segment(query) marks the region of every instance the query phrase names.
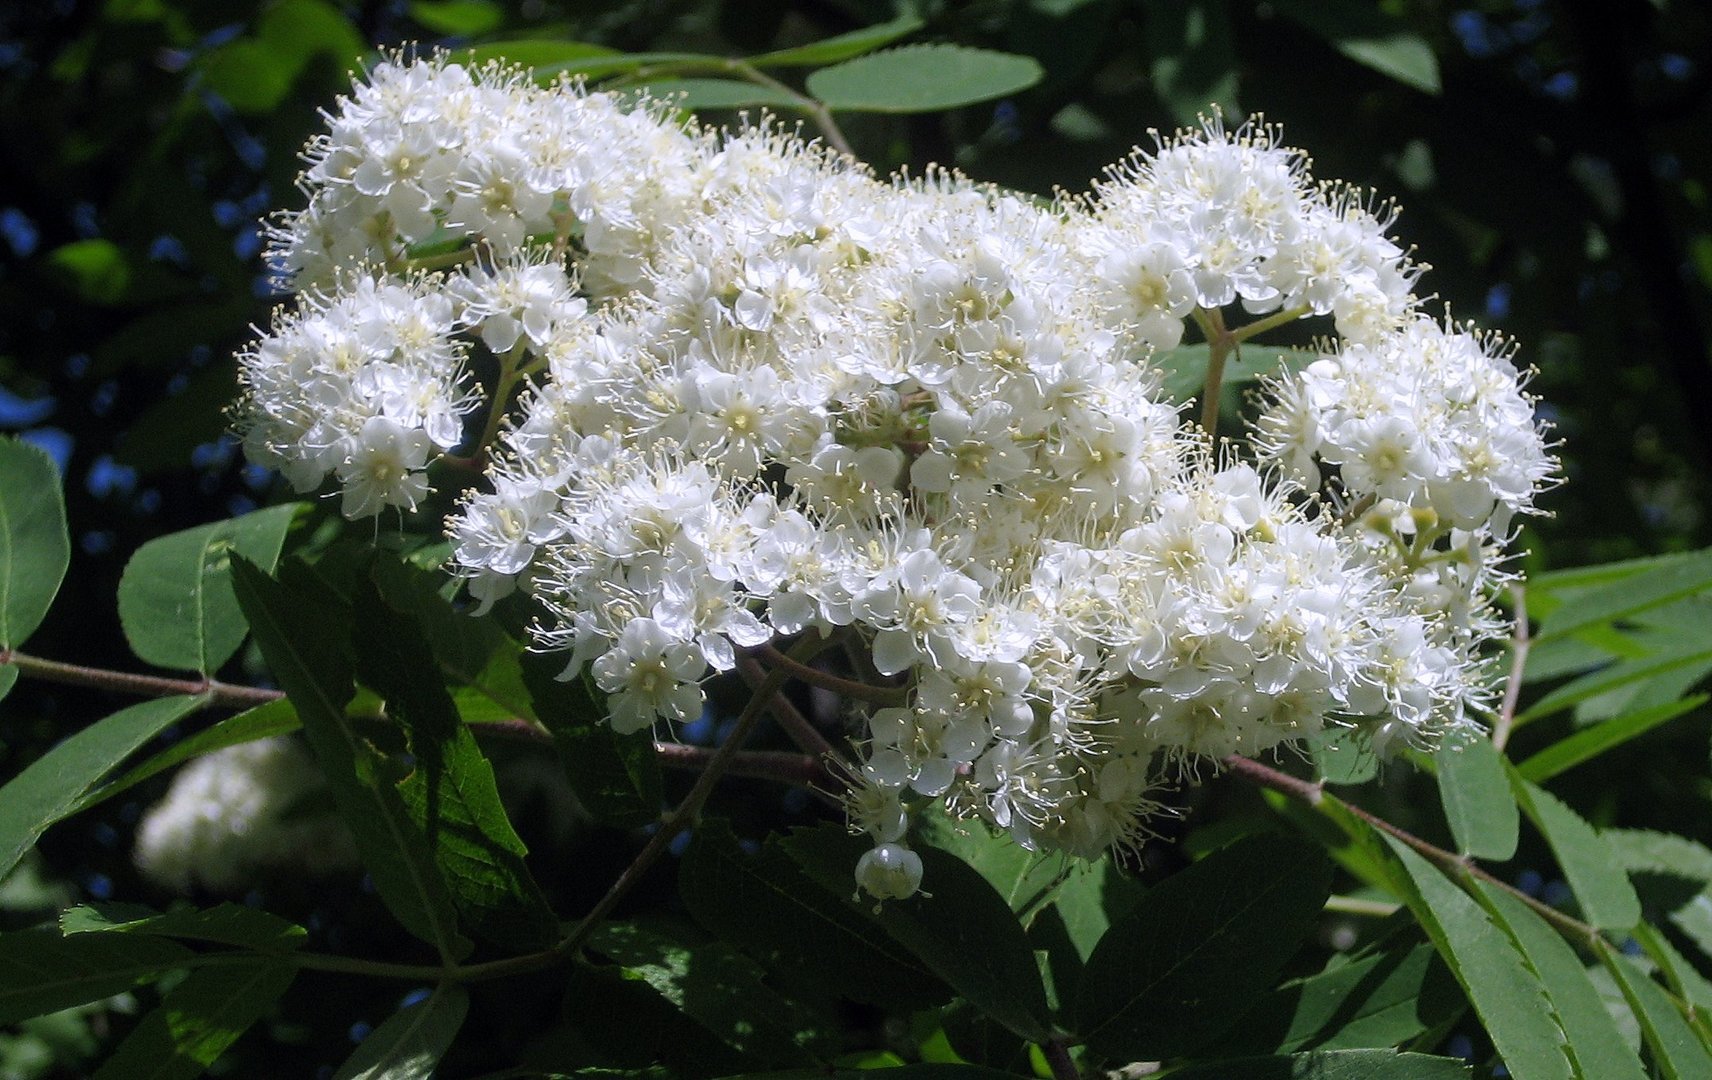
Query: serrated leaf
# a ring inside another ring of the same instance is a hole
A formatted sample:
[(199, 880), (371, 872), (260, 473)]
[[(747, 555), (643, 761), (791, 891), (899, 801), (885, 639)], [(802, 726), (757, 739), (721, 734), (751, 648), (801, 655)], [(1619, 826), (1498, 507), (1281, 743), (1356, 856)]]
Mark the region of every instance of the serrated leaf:
[(206, 704), (206, 696), (178, 696), (140, 702), (92, 724), (59, 743), (0, 789), (0, 877), (10, 870), (48, 827), (74, 812), (87, 791), (129, 755), (172, 725)]
[[(1222, 375), (1222, 386), (1226, 389), (1258, 380), (1264, 376), (1299, 371), (1319, 358), (1320, 353), (1315, 350), (1246, 345), (1228, 359)], [(1164, 373), (1163, 392), (1167, 401), (1181, 403), (1194, 399), (1203, 392), (1210, 353), (1207, 343), (1196, 343), (1154, 352), (1149, 361)]]
[(201, 526), (152, 540), (138, 549), (127, 564), (118, 589), (120, 622), (132, 649), (140, 659), (161, 667), (191, 670), (212, 676), (239, 648), (249, 630), (230, 587), (229, 556), (234, 551), (271, 573), (286, 535), (303, 504), (288, 504)]
[(1280, 11), (1328, 42), (1340, 53), (1407, 86), (1435, 95), (1441, 91), (1437, 58), (1429, 42), (1402, 20), (1363, 0), (1278, 0), (1277, 6)]
[(1187, 1067), (1170, 1073), (1171, 1080), (1470, 1080), (1470, 1067), (1461, 1060), (1388, 1050), (1355, 1049), (1351, 1050), (1317, 1051), (1286, 1056), (1234, 1059)]
[(724, 821), (707, 817), (698, 826), (680, 865), (680, 897), (697, 922), (721, 939), (733, 941), (776, 970), (814, 971), (833, 991), (857, 1001), (894, 1008), (920, 1008), (944, 1003), (953, 993), (932, 972), (863, 913), (855, 911), (844, 900), (850, 889), (832, 892), (803, 873), (772, 837), (756, 854), (745, 853)]
[(1402, 869), (1406, 901), (1459, 981), (1511, 1074), (1519, 1080), (1571, 1080), (1575, 1075), (1565, 1047), (1565, 1038), (1538, 977), (1527, 967), (1519, 950), (1476, 901), (1410, 848), (1390, 836), (1383, 837)]
[(806, 82), (808, 93), (833, 110), (893, 113), (937, 112), (1006, 96), (1034, 86), (1045, 74), (1033, 58), (961, 46), (925, 44), (904, 46), (855, 58), (811, 73)]
[(143, 761), (113, 781), (85, 795), (72, 812), (80, 812), (121, 793), (159, 773), (198, 756), (231, 746), (290, 733), (301, 728), (295, 709), (288, 699), (281, 698), (227, 718), (213, 726), (179, 741)]
[(1490, 741), (1476, 733), (1464, 732), (1445, 736), (1434, 756), (1442, 804), (1459, 852), (1477, 858), (1506, 861), (1514, 856), (1518, 841), (1520, 814), (1506, 774), (1503, 756)]
[(1688, 698), (1623, 714), (1579, 731), (1538, 752), (1516, 766), (1517, 773), (1530, 782), (1541, 783), (1575, 766), (1590, 760), (1706, 703), (1712, 696), (1699, 694)]
[(963, 821), (952, 818), (941, 810), (926, 810), (917, 819), (923, 841), (957, 857), (980, 873), (1006, 901), (1010, 908), (1028, 925), (1027, 915), (1048, 899), (1069, 872), (1065, 856), (1033, 852), (1021, 847), (1009, 836), (996, 833), (982, 820)]
[[(1597, 624), (1618, 621), (1712, 588), (1712, 549), (1635, 564), (1621, 564), (1609, 569), (1615, 578), (1584, 587), (1551, 613), (1543, 622), (1535, 637), (1539, 643), (1570, 635)], [(1561, 586), (1574, 584), (1576, 579), (1548, 579), (1547, 589), (1554, 580)]]
[(641, 980), (733, 1049), (763, 1064), (783, 1066), (824, 1061), (831, 1047), (820, 1021), (764, 983), (762, 970), (755, 963), (720, 942), (690, 945), (634, 924), (608, 923), (595, 930), (588, 939), (588, 948), (622, 966), (627, 977)]
[(1580, 960), (1559, 933), (1510, 893), (1478, 879), (1476, 884), (1481, 900), (1500, 928), (1506, 932), (1544, 988), (1580, 1076), (1604, 1080), (1646, 1080), (1646, 1074), (1638, 1057), (1627, 1045)]
[(868, 843), (850, 835), (840, 826), (826, 826), (815, 829), (798, 829), (781, 841), (782, 847), (808, 875), (830, 891), (844, 891), (848, 908), (864, 914), (947, 984), (997, 1022), (1029, 1040), (1039, 1042), (1050, 1034), (1045, 993), (1037, 963), (1022, 927), (1002, 897), (975, 870), (953, 856), (928, 846), (917, 851), (924, 866), (923, 891), (905, 899), (888, 901), (875, 912), (872, 900), (855, 898), (853, 872)]
[(1645, 680), (1657, 678), (1690, 666), (1712, 663), (1712, 648), (1702, 643), (1683, 643), (1680, 650), (1620, 661), (1576, 679), (1552, 691), (1516, 716), (1516, 723), (1520, 725), (1556, 713), (1602, 694)]
[(333, 1080), (427, 1080), (454, 1040), (466, 1017), (469, 1003), (468, 993), (460, 984), (442, 983), (425, 999), (397, 1011), (368, 1035), (334, 1075)]
[(189, 949), (166, 939), (120, 935), (80, 935), (66, 939), (55, 930), (25, 930), (0, 935), (0, 1024), (6, 1024), (112, 996), (183, 964), (195, 955)]
[(277, 959), (257, 958), (198, 968), (164, 996), (160, 1004), (143, 1018), (96, 1073), (95, 1080), (190, 1080), (201, 1075), (225, 1049), (268, 1010), (290, 986), (297, 972), (293, 964)]
[(0, 652), (20, 647), (41, 622), (55, 598), (69, 563), (70, 549), (60, 477), (51, 457), (36, 447), (9, 437), (0, 439)]
[(1466, 1008), (1459, 986), (1432, 946), (1410, 933), (1366, 954), (1337, 959), (1323, 972), (1284, 983), (1243, 1016), (1234, 1034), (1235, 1047), (1286, 1053), (1310, 1050), (1332, 1050), (1401, 1045), (1453, 1019)]
[(1600, 955), (1622, 990), (1625, 998), (1639, 1022), (1652, 1064), (1669, 1080), (1699, 1080), (1712, 1075), (1712, 1058), (1664, 991), (1625, 957), (1607, 945), (1599, 949)]
[(624, 734), (616, 733), (605, 719), (607, 711), (603, 695), (586, 676), (562, 682), (558, 678), (563, 658), (531, 652), (521, 657), (523, 682), (530, 693), (534, 713), (550, 733), (570, 785), (586, 809), (598, 819), (619, 827), (636, 827), (657, 821), (662, 810), (663, 788), (651, 733), (645, 730)]
[(886, 22), (875, 24), (800, 46), (775, 51), (749, 58), (748, 63), (757, 68), (794, 66), (822, 66), (853, 58), (880, 48), (922, 28), (925, 24), (919, 16), (907, 14)]
[(526, 849), (511, 824), (499, 796), (493, 770), (468, 727), (463, 724), (441, 680), (433, 653), (413, 618), (394, 609), (376, 592), (356, 598), (353, 628), (357, 675), (385, 699), (388, 714), (403, 729), (414, 766), (397, 791), (429, 846), (443, 878), (472, 929), (497, 944), (525, 951), (546, 947), (557, 937), (557, 920), (525, 864)]
[(1291, 837), (1253, 835), (1240, 839), (1152, 888), (1104, 936), (1087, 963), (1076, 997), (1077, 1029), (1092, 1050), (1117, 1061), (1156, 1060), (1186, 1054), (1210, 1042), (1234, 1024), (1295, 953), (1330, 893), (1331, 867), (1317, 847)]
[(351, 727), (344, 708), (355, 692), (350, 644), (329, 628), (351, 626), (351, 612), (325, 591), (313, 592), (305, 581), (292, 589), (272, 579), (239, 556), (232, 563), (234, 590), (268, 665), (293, 702), (311, 746), (329, 781), (329, 788), (383, 901), (408, 931), (434, 946), (444, 960), (465, 956), (471, 944), (458, 933), (454, 904), (433, 852), (399, 794), (383, 774), (384, 759)]
[(1586, 921), (1602, 929), (1627, 931), (1641, 921), (1641, 904), (1630, 881), (1606, 839), (1563, 802), (1545, 790), (1516, 776), (1512, 785), (1522, 809), (1546, 839), (1571, 890), (1580, 905)]
[(287, 952), (300, 948), (306, 939), (305, 928), (272, 913), (228, 902), (206, 910), (183, 908), (163, 913), (127, 904), (91, 904), (75, 906), (62, 913), (59, 920), (61, 932), (67, 936), (83, 933), (120, 933), (185, 939), (223, 944), (259, 952)]

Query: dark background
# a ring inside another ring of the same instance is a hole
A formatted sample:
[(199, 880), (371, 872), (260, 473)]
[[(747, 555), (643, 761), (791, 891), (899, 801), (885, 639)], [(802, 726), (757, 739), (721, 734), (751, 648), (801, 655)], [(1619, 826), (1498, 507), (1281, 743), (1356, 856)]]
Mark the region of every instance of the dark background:
[[(1233, 119), (1262, 112), (1314, 156), (1316, 176), (1354, 181), (1404, 205), (1396, 231), (1433, 269), (1422, 283), (1458, 316), (1511, 336), (1560, 441), (1567, 483), (1544, 499), (1552, 514), (1527, 526), (1530, 571), (1706, 545), (1708, 466), (1712, 464), (1712, 207), (1712, 5), (1684, 0), (1434, 2), (1430, 0), (988, 0), (981, 2), (686, 0), (631, 3), (405, 3), (59, 0), (0, 8), (0, 428), (44, 445), (62, 463), (73, 535), (73, 572), (30, 652), (92, 665), (136, 669), (119, 632), (113, 595), (127, 555), (148, 538), (244, 511), (282, 495), (272, 475), (247, 467), (222, 429), (235, 378), (232, 357), (275, 303), (259, 259), (258, 218), (296, 203), (297, 152), (355, 63), (378, 48), (547, 36), (638, 50), (684, 49), (740, 55), (824, 37), (915, 10), (928, 24), (913, 40), (951, 41), (1034, 55), (1048, 71), (1043, 83), (1013, 99), (934, 116), (847, 118), (856, 151), (880, 169), (950, 162), (975, 177), (1035, 192), (1084, 189), (1102, 167), (1217, 101)], [(1673, 829), (1708, 840), (1705, 719), (1677, 723), (1612, 759), (1624, 786), (1568, 786), (1574, 802), (1600, 822)], [(56, 829), (43, 844), (46, 888), (84, 897), (137, 894), (126, 854), (137, 802)], [(10, 774), (64, 734), (120, 702), (25, 681), (4, 705), (0, 772)], [(384, 1017), (397, 995), (382, 987), (372, 1001), (327, 993), (323, 1011), (295, 1017), (304, 1055), (279, 1075), (301, 1075), (352, 1014)], [(303, 897), (334, 928), (373, 898)], [(529, 1015), (477, 1000), (495, 1040)]]

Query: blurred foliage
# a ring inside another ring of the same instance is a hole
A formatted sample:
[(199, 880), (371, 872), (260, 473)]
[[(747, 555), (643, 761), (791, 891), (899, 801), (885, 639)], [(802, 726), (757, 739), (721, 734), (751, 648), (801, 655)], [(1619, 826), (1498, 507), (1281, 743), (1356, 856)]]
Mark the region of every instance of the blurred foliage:
[[(1405, 206), (1396, 231), (1434, 266), (1427, 284), (1459, 317), (1510, 335), (1559, 434), (1569, 483), (1546, 500), (1556, 516), (1531, 525), (1531, 570), (1703, 547), (1711, 541), (1712, 426), (1712, 7), (1689, 0), (1618, 0), (1598, 5), (1530, 0), (673, 0), (337, 2), (333, 0), (54, 0), (0, 7), (0, 408), (0, 431), (17, 432), (53, 453), (66, 476), (75, 568), (31, 651), (104, 667), (132, 666), (113, 602), (126, 558), (149, 538), (241, 513), (278, 496), (273, 476), (246, 467), (223, 432), (237, 349), (270, 316), (257, 219), (291, 200), (298, 150), (354, 65), (379, 50), (521, 40), (580, 41), (622, 50), (754, 55), (905, 18), (921, 22), (906, 41), (952, 43), (1033, 56), (1045, 77), (1012, 97), (935, 114), (863, 113), (840, 117), (857, 153), (881, 170), (939, 162), (1023, 191), (1082, 190), (1098, 168), (1216, 104), (1231, 125), (1263, 111), (1294, 144), (1316, 147), (1318, 172), (1345, 177)], [(1712, 837), (1708, 828), (1707, 723), (1699, 713), (1637, 738), (1606, 759), (1625, 785), (1571, 771), (1557, 790), (1596, 823)], [(0, 926), (26, 925), (68, 899), (140, 893), (125, 847), (141, 802), (119, 799), (53, 834), (0, 895)], [(332, 1050), (388, 1016), (408, 989), (303, 972), (288, 1013), (265, 1022), (267, 1045), (233, 1053), (228, 1075), (312, 1075)], [(547, 974), (472, 999), (469, 1025), (447, 1069), (458, 1076), (549, 1020), (561, 997)], [(20, 683), (7, 700), (0, 765), (9, 775), (55, 742), (71, 717), (109, 712), (99, 697)], [(283, 885), (268, 904), (309, 918), (318, 946), (337, 951), (358, 937), (375, 956), (403, 937), (358, 891), (294, 895)], [(63, 1013), (0, 1045), (6, 1075), (76, 1074), (95, 1048), (87, 1025)], [(625, 862), (627, 845), (602, 833), (577, 868), (537, 868), (560, 910), (584, 908)], [(1394, 782), (1359, 789), (1367, 807), (1430, 835), (1446, 830), (1431, 799)], [(1608, 721), (1622, 710), (1587, 708), (1528, 726), (1512, 747), (1518, 762), (1580, 722)], [(1217, 784), (1195, 797), (1222, 806), (1227, 822), (1264, 809), (1249, 789)], [(720, 805), (742, 832), (779, 809), (772, 793)], [(591, 969), (564, 1006), (616, 1007)], [(1544, 843), (1526, 835), (1514, 866), (1550, 865)], [(1679, 611), (1641, 629), (1664, 639), (1685, 633)], [(513, 814), (531, 845), (548, 814)], [(647, 886), (634, 903), (658, 903), (667, 887)], [(1183, 857), (1163, 844), (1148, 857), (1168, 865)], [(877, 1020), (866, 1014), (843, 1017), (847, 1030)], [(801, 88), (803, 71), (777, 73)]]

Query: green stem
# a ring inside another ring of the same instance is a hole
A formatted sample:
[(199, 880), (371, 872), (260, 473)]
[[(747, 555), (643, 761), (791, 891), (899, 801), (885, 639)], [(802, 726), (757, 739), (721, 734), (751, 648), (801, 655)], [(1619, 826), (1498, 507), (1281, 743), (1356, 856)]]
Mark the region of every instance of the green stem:
[(1325, 911), (1374, 918), (1385, 918), (1395, 913), (1399, 908), (1399, 904), (1340, 895), (1333, 895), (1328, 898), (1323, 907)]
[(1310, 307), (1303, 305), (1294, 308), (1284, 309), (1251, 323), (1246, 324), (1230, 332), (1231, 341), (1235, 344), (1241, 344), (1261, 334), (1294, 321), (1310, 313)]
[(1209, 439), (1216, 439), (1223, 375), (1227, 358), (1235, 348), (1236, 339), (1224, 324), (1222, 311), (1216, 308), (1196, 309), (1192, 315), (1206, 338), (1209, 349), (1208, 362), (1202, 394), (1201, 417), (1200, 422)]
[(790, 99), (792, 107), (806, 114), (820, 131), (829, 146), (843, 154), (855, 157), (849, 142), (825, 105), (817, 100), (799, 92), (743, 60), (732, 58), (708, 58), (661, 63), (638, 68), (628, 76), (610, 81), (604, 85), (644, 84), (662, 76), (679, 76), (702, 72), (731, 76), (774, 91)]
[(1511, 665), (1498, 715), (1493, 725), (1491, 740), (1501, 752), (1505, 747), (1513, 727), (1518, 705), (1523, 676), (1530, 648), (1530, 637), (1524, 587), (1518, 583), (1512, 587), (1514, 626), (1511, 644)]

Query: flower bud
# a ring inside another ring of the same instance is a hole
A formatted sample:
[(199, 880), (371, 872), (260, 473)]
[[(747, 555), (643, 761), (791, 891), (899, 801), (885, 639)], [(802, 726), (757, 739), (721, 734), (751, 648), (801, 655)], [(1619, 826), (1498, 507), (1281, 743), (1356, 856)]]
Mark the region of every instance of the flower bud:
[(921, 883), (923, 871), (920, 856), (899, 844), (884, 844), (862, 855), (857, 864), (855, 874), (860, 887), (878, 899), (903, 899), (915, 893)]

